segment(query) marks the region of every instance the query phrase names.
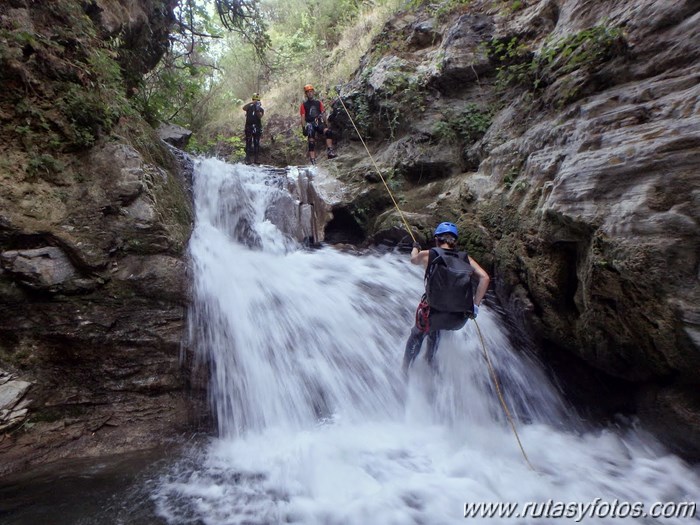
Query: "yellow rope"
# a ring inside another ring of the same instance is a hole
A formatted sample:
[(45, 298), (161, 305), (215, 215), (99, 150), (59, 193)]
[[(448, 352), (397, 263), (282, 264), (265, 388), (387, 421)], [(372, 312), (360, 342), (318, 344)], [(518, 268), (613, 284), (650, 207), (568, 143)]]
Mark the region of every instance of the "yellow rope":
[(473, 319), (481, 342), (483, 354), (488, 365), (496, 390), (499, 399), (509, 422), (517, 441), (522, 454), (528, 466), (534, 471), (535, 470), (528, 457), (524, 449), (518, 434), (512, 417), (501, 391), (497, 377), (486, 349), (481, 331), (476, 319)]
[(376, 171), (388, 192), (398, 212), (400, 217), (413, 241), (417, 242), (409, 226), (390, 189), (380, 171), (365, 142), (341, 97), (339, 95), (338, 99), (343, 107), (366, 151)]

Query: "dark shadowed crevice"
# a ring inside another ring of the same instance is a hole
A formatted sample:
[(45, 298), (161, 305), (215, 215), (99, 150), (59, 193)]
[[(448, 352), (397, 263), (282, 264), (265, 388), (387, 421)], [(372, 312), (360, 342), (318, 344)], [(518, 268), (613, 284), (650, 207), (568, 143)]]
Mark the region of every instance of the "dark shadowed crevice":
[(640, 384), (609, 375), (599, 370), (572, 352), (549, 340), (541, 340), (537, 352), (541, 360), (547, 364), (546, 369), (548, 373), (558, 386), (566, 398), (583, 418), (596, 421), (607, 420), (613, 420), (620, 414), (629, 414), (634, 413), (635, 400)]
[(418, 184), (430, 182), (436, 180), (448, 178), (452, 173), (452, 166), (445, 162), (419, 162), (410, 164), (401, 167), (401, 171), (406, 180), (414, 184)]
[(344, 206), (333, 207), (333, 219), (325, 226), (324, 238), (327, 243), (334, 244), (342, 243), (355, 245), (360, 244), (365, 241), (366, 235), (364, 229), (360, 226), (351, 212)]
[(555, 263), (554, 267), (558, 270), (555, 275), (555, 280), (558, 286), (560, 292), (558, 296), (559, 307), (563, 313), (578, 317), (579, 313), (575, 298), (578, 287), (577, 263), (578, 257), (577, 243), (573, 242), (557, 242), (552, 247), (552, 259)]

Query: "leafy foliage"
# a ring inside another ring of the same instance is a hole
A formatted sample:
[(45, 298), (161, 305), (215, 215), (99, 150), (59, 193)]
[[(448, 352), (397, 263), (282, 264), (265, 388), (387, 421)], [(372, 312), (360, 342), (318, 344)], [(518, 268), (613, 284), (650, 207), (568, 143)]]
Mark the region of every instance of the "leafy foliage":
[(610, 59), (626, 47), (623, 33), (621, 29), (604, 25), (598, 25), (560, 39), (547, 41), (537, 57), (537, 70), (540, 75), (536, 79), (535, 87), (539, 86), (546, 76), (561, 75), (567, 74), (584, 67), (592, 68)]
[[(52, 164), (47, 156), (40, 156), (47, 150), (57, 154), (91, 147), (101, 136), (109, 133), (120, 118), (134, 111), (126, 96), (121, 68), (117, 60), (118, 56), (117, 42), (99, 39), (95, 26), (77, 1), (61, 0), (35, 6), (32, 11), (32, 30), (11, 23), (0, 23), (0, 33), (4, 44), (0, 53), (0, 62), (8, 88), (0, 97), (3, 108), (10, 108), (14, 118), (6, 121), (15, 131), (14, 137), (29, 154), (37, 159), (28, 168), (29, 174), (46, 172)], [(40, 84), (35, 78), (45, 79)], [(18, 88), (21, 82), (25, 88)]]
[[(224, 27), (229, 30), (237, 33), (253, 46), (258, 56), (263, 57), (266, 50), (270, 44), (270, 39), (266, 31), (266, 24), (264, 19), (261, 14), (258, 0), (215, 0), (216, 11)], [(187, 0), (190, 11), (197, 9), (194, 0)], [(199, 13), (201, 17), (201, 9)]]
[(581, 69), (593, 70), (623, 51), (627, 46), (621, 29), (604, 25), (598, 25), (559, 39), (547, 39), (538, 54), (534, 53), (516, 37), (493, 41), (488, 44), (488, 54), (497, 64), (497, 89), (502, 91), (508, 87), (521, 86), (531, 90), (536, 90), (550, 84), (557, 78)]
[(231, 136), (227, 137), (221, 134), (204, 142), (200, 142), (195, 136), (190, 141), (187, 148), (189, 152), (196, 154), (223, 156), (230, 162), (237, 162), (245, 158), (245, 141), (237, 136)]
[[(234, 41), (237, 47), (243, 47), (254, 62), (263, 62), (271, 42), (259, 0), (207, 0), (182, 0), (175, 11), (177, 21), (176, 28), (171, 34), (171, 43), (169, 51), (156, 68), (145, 76), (134, 98), (142, 114), (152, 123), (168, 121), (196, 130), (202, 128), (211, 118), (213, 108), (210, 103), (220, 91), (224, 75), (219, 63), (229, 44)], [(240, 103), (239, 98), (232, 103)], [(232, 37), (226, 31), (231, 31)]]
[[(265, 19), (270, 46), (262, 57), (251, 43), (239, 33), (224, 34), (201, 53), (213, 66), (213, 73), (202, 82), (199, 94), (193, 98), (199, 101), (193, 112), (182, 110), (173, 117), (174, 121), (193, 130), (201, 143), (207, 143), (221, 136), (227, 137), (237, 133), (242, 135), (244, 113), (240, 107), (254, 92), (262, 94), (267, 120), (274, 124), (265, 132), (295, 143), (298, 137), (299, 105), (303, 99), (302, 85), (312, 83), (325, 106), (330, 107), (330, 97), (336, 96), (335, 86), (345, 81), (358, 66), (360, 58), (369, 45), (373, 36), (401, 0), (375, 0), (371, 4), (354, 0), (260, 0), (259, 13)], [(153, 104), (165, 109), (178, 92), (169, 96), (153, 100)], [(278, 143), (275, 149), (281, 151), (284, 146)], [(164, 115), (163, 110), (158, 108), (157, 114)]]
[(445, 120), (438, 122), (435, 126), (433, 132), (437, 138), (450, 142), (462, 141), (466, 144), (472, 144), (481, 138), (486, 132), (491, 124), (494, 112), (492, 108), (483, 109), (474, 103), (468, 103), (462, 111), (455, 115)]
[(473, 0), (444, 0), (437, 2), (430, 0), (410, 0), (409, 7), (416, 9), (425, 6), (431, 14), (441, 20), (445, 18), (450, 14), (469, 5)]
[(529, 87), (532, 83), (533, 75), (537, 68), (537, 63), (533, 60), (534, 54), (516, 37), (494, 40), (488, 44), (488, 53), (491, 59), (497, 63), (496, 90), (502, 92), (512, 86), (522, 85)]

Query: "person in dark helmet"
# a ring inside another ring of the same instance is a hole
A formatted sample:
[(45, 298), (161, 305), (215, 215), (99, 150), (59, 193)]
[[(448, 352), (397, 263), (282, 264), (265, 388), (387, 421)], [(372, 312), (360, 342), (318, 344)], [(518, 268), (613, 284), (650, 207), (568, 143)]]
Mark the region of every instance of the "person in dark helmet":
[(264, 114), (264, 110), (261, 104), (261, 100), (258, 93), (253, 93), (251, 101), (242, 108), (246, 115), (245, 125), (244, 129), (246, 144), (245, 150), (246, 154), (245, 160), (246, 164), (250, 164), (252, 160), (256, 165), (259, 161), (260, 139), (263, 130), (262, 125), (262, 118)]
[[(403, 361), (403, 370), (405, 374), (419, 353), (425, 336), (429, 336), (425, 358), (431, 365), (438, 347), (441, 330), (460, 330), (469, 318), (476, 318), (479, 306), (488, 288), (490, 279), (486, 271), (465, 252), (459, 252), (455, 250), (458, 233), (456, 225), (449, 222), (444, 222), (438, 225), (434, 233), (435, 247), (428, 250), (421, 250), (419, 243), (414, 243), (411, 255), (411, 263), (425, 266), (425, 291), (416, 313), (416, 322), (407, 341)], [(476, 280), (477, 284), (475, 295), (472, 287)]]
[(327, 157), (330, 159), (337, 157), (333, 147), (332, 132), (328, 126), (324, 114), (324, 107), (321, 101), (315, 99), (315, 91), (311, 84), (304, 85), (304, 91), (306, 99), (300, 106), (301, 123), (303, 135), (307, 137), (308, 145), (308, 153), (311, 164), (316, 164), (316, 154), (315, 147), (317, 136), (321, 136), (325, 138), (327, 149)]

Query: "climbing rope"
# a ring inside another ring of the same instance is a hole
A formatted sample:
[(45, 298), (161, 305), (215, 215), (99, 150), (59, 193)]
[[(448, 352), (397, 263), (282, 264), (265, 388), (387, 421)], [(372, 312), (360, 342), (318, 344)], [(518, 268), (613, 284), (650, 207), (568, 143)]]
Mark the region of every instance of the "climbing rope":
[(408, 224), (391, 191), (380, 171), (364, 140), (341, 97), (339, 95), (338, 99), (343, 107), (351, 123), (364, 147), (373, 165), (376, 172), (379, 176), (391, 198), (394, 205), (409, 234), (414, 242), (417, 242)]
[[(477, 322), (473, 319), (477, 329), (481, 344), (483, 353), (490, 371), (491, 376), (499, 399), (512, 429), (522, 454), (529, 468), (535, 471), (523, 447), (509, 409), (502, 394), (498, 380), (485, 346), (482, 334)], [(384, 184), (409, 234), (415, 243), (416, 240), (410, 228), (389, 187), (381, 173), (353, 119), (343, 101), (341, 95), (338, 98), (350, 121), (365, 149), (373, 165), (375, 170)]]
[(535, 471), (535, 469), (531, 463), (524, 449), (515, 426), (512, 416), (501, 391), (495, 370), (485, 346), (482, 334), (479, 326), (475, 318), (473, 318), (480, 340), (482, 347), (482, 351), (488, 366), (498, 397), (506, 415), (516, 439), (522, 454), (527, 464), (531, 470)]

